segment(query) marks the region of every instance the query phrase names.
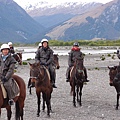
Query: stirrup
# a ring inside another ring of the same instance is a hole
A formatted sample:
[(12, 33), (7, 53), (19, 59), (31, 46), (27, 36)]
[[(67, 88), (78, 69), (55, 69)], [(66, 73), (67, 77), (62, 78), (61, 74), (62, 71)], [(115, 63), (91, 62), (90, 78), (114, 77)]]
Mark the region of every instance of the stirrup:
[(55, 88), (57, 88), (57, 86), (53, 83), (52, 87)]
[(70, 80), (68, 79), (66, 79), (66, 82), (70, 82)]
[(9, 106), (14, 105), (14, 100), (12, 99), (8, 101), (8, 104), (11, 105)]

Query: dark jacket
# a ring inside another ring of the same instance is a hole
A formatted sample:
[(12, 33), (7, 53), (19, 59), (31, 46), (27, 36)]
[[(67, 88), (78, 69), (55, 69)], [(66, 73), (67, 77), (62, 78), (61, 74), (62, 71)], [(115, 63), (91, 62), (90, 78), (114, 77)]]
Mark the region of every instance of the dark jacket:
[(0, 55), (0, 78), (1, 78), (5, 77), (8, 81), (14, 73), (15, 65), (16, 61), (11, 55), (10, 53), (4, 62), (2, 58), (2, 55)]
[(68, 63), (69, 67), (73, 66), (76, 58), (81, 58), (79, 57), (83, 58), (83, 54), (80, 50), (80, 48), (75, 48), (73, 47), (70, 52), (69, 54)]
[(42, 64), (51, 65), (53, 62), (54, 58), (53, 54), (53, 50), (48, 47), (49, 48), (45, 49), (42, 47), (39, 49), (38, 50), (36, 53), (35, 60), (36, 62), (40, 62), (40, 64)]

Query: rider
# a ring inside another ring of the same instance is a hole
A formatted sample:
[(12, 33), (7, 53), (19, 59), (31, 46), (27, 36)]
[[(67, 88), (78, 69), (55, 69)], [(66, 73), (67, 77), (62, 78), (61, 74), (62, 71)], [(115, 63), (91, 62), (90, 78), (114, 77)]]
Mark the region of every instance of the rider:
[(14, 84), (13, 82), (12, 75), (14, 74), (15, 64), (16, 63), (15, 59), (11, 56), (10, 49), (8, 44), (2, 44), (1, 47), (0, 62), (0, 82), (1, 80), (8, 94), (9, 101), (8, 102), (9, 105), (13, 105), (14, 103), (13, 97), (14, 99), (15, 97), (19, 92), (18, 88), (16, 89), (13, 84)]
[[(73, 65), (74, 67), (75, 58), (82, 57), (83, 59), (83, 54), (80, 50), (78, 41), (77, 43), (76, 41), (73, 45), (73, 46), (69, 54), (68, 63), (69, 67), (67, 68), (66, 75), (66, 82), (69, 82), (70, 80), (70, 71), (72, 67)], [(89, 80), (87, 80), (87, 71), (85, 67), (84, 68), (84, 72), (85, 78), (84, 82), (89, 82)]]
[(42, 43), (40, 42), (38, 45), (38, 49), (40, 49), (42, 47)]
[(10, 48), (10, 53), (14, 54), (15, 53), (14, 48), (12, 42), (8, 42), (8, 44)]
[(36, 53), (35, 59), (37, 63), (38, 60), (42, 66), (43, 65), (47, 67), (49, 71), (52, 84), (53, 88), (57, 88), (55, 84), (55, 82), (54, 69), (52, 63), (53, 65), (54, 56), (53, 55), (53, 51), (54, 50), (50, 49), (48, 42), (48, 40), (47, 39), (43, 39), (41, 40), (42, 46)]

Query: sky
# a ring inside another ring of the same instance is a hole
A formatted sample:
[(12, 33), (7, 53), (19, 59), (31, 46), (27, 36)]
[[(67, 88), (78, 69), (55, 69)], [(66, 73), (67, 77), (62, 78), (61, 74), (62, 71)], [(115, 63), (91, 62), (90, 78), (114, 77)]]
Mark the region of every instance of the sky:
[(82, 1), (87, 2), (99, 2), (104, 4), (105, 3), (112, 1), (113, 0), (14, 0), (15, 2), (21, 6), (23, 6), (27, 4), (28, 2), (32, 4), (33, 3), (35, 3), (39, 1), (39, 2), (42, 1), (40, 2), (45, 1), (46, 1), (50, 3), (55, 3), (58, 2), (56, 3), (61, 2), (59, 3), (64, 2), (80, 2), (80, 1), (84, 2)]

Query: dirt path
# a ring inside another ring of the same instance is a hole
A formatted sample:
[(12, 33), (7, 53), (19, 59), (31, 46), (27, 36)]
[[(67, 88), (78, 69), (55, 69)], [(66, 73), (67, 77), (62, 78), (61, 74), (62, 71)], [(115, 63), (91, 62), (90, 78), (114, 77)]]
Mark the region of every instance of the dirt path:
[[(78, 104), (76, 108), (73, 107), (72, 100), (72, 96), (70, 96), (70, 84), (65, 82), (65, 75), (67, 67), (67, 56), (60, 56), (59, 61), (60, 59), (60, 66), (61, 66), (59, 70), (57, 70), (57, 77), (56, 84), (58, 88), (53, 90), (52, 97), (52, 101), (51, 99), (52, 105), (52, 109), (55, 113), (51, 113), (51, 117), (47, 119), (46, 111), (45, 113), (41, 111), (41, 115), (40, 117), (36, 117), (37, 107), (36, 97), (34, 87), (32, 90), (33, 95), (29, 95), (29, 92), (27, 88), (27, 95), (25, 103), (24, 114), (24, 120), (40, 120), (38, 119), (45, 120), (103, 120), (101, 119), (108, 120), (120, 120), (120, 108), (116, 112), (115, 108), (116, 100), (116, 92), (114, 88), (109, 86), (109, 79), (107, 66), (110, 65), (116, 65), (119, 61), (116, 57), (115, 61), (110, 58), (106, 58), (106, 60), (105, 61), (101, 61), (99, 56), (89, 56), (85, 58), (85, 64), (88, 70), (88, 77), (91, 81), (86, 85), (84, 85), (83, 90), (82, 100), (82, 104), (81, 108)], [(29, 76), (29, 67), (27, 64), (26, 66), (22, 65), (24, 66), (19, 66), (16, 73), (24, 79), (26, 83), (27, 84)], [(7, 120), (6, 115), (6, 110), (2, 108), (2, 113), (1, 118), (0, 120)], [(12, 120), (14, 119), (14, 106), (12, 107), (13, 111)], [(95, 69), (98, 68), (100, 69)]]

